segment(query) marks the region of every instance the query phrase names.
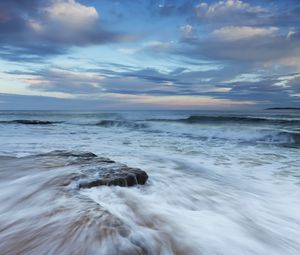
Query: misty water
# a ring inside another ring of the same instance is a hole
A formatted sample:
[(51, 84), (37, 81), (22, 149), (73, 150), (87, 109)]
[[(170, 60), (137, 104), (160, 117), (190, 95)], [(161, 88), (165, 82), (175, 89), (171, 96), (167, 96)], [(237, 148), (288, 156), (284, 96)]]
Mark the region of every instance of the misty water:
[[(235, 255), (260, 254), (300, 254), (300, 112), (278, 112), (266, 111), (261, 113), (174, 111), (88, 112), (51, 112), (5, 111), (0, 113), (0, 254), (12, 255), (21, 254), (99, 254), (104, 255), (127, 254), (167, 255), (176, 254), (208, 255), (221, 254)], [(70, 157), (54, 157), (47, 153), (55, 150), (90, 152), (146, 171), (149, 177), (147, 184), (131, 187), (103, 186), (86, 189), (77, 189), (73, 174), (84, 168), (80, 161), (70, 165)], [(42, 158), (36, 155), (46, 153)]]

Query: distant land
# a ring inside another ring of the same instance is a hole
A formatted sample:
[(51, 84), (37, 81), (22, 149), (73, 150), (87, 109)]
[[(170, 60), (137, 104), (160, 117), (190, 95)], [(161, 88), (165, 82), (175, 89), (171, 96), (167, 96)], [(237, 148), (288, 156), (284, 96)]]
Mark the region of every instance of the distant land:
[(300, 110), (300, 107), (274, 107), (272, 108), (267, 108), (264, 110)]

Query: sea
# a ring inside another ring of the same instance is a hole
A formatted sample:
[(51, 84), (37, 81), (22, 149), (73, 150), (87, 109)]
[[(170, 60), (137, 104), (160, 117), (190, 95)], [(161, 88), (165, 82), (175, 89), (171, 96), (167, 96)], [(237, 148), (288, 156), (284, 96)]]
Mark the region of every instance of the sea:
[[(264, 110), (255, 112), (189, 111), (175, 111), (94, 111), (86, 112), (64, 111), (0, 111), (0, 255), (83, 254), (90, 255), (133, 255), (137, 254), (158, 255), (284, 255), (300, 255), (300, 111), (286, 110)], [(67, 174), (77, 170), (81, 165), (63, 165), (53, 160), (40, 162), (36, 155), (49, 153), (53, 151), (88, 152), (146, 171), (149, 177), (145, 185), (137, 185), (132, 187), (102, 186), (77, 190), (71, 184), (58, 189), (57, 184), (64, 180)]]

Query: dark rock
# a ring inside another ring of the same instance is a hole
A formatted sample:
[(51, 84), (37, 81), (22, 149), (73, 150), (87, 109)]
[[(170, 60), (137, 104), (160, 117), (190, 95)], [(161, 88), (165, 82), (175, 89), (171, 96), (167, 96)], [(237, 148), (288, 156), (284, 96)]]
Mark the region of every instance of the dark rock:
[(98, 172), (98, 176), (92, 179), (80, 181), (79, 188), (90, 188), (103, 185), (109, 186), (113, 185), (115, 186), (128, 187), (133, 186), (139, 184), (143, 185), (147, 182), (148, 176), (146, 172), (140, 169), (136, 168), (132, 168), (125, 166), (121, 166), (121, 167), (114, 169), (110, 168), (102, 169)]
[[(36, 156), (47, 157), (67, 157), (91, 158), (96, 158), (97, 156), (96, 154), (89, 152), (73, 151), (59, 150), (55, 150), (47, 153), (44, 153), (36, 155)], [(103, 158), (103, 161), (108, 160), (110, 159)]]
[(19, 160), (27, 160), (27, 165), (34, 167), (35, 163), (39, 166), (40, 170), (45, 169), (58, 168), (56, 167), (74, 166), (71, 174), (66, 175), (64, 180), (56, 181), (62, 186), (66, 186), (72, 183), (77, 183), (76, 186), (80, 188), (89, 188), (104, 185), (109, 186), (113, 185), (117, 186), (128, 187), (140, 184), (141, 185), (145, 184), (148, 178), (148, 176), (146, 172), (138, 168), (132, 168), (114, 161), (108, 158), (103, 157), (99, 157), (95, 154), (90, 152), (59, 150), (58, 150), (49, 152), (20, 158)]

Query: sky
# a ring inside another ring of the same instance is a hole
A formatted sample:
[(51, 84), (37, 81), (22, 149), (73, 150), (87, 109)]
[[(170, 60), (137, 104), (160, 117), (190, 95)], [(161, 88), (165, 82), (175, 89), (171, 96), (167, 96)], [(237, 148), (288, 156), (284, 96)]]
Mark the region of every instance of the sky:
[(184, 1), (176, 0), (0, 0), (0, 110), (103, 110), (190, 109), (217, 110), (262, 109), (270, 107), (300, 107), (300, 0), (188, 0)]

